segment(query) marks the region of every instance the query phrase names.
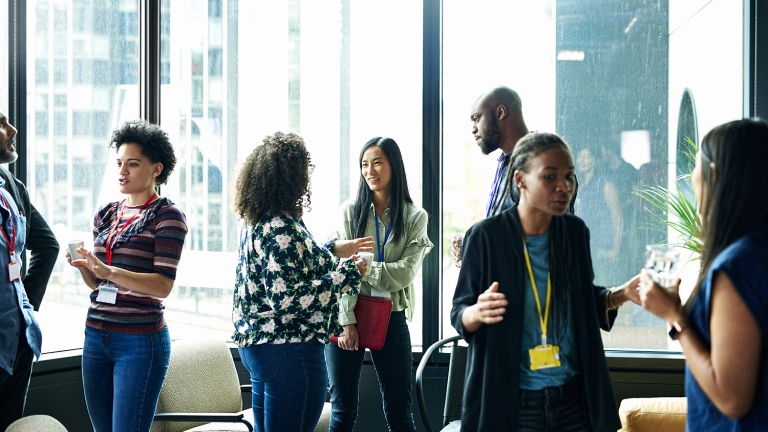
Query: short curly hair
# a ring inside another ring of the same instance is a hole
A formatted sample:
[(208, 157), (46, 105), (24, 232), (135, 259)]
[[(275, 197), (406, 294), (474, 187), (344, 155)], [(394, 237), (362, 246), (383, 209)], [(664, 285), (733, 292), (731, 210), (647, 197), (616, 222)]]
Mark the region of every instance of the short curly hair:
[(305, 208), (309, 209), (311, 202), (310, 174), (312, 166), (310, 155), (302, 138), (294, 133), (277, 132), (264, 138), (262, 145), (257, 146), (247, 158), (240, 169), (235, 185), (233, 211), (253, 227), (265, 215), (276, 215), (286, 214), (297, 220), (301, 218)]
[(122, 144), (131, 143), (137, 144), (140, 148), (141, 154), (149, 159), (152, 164), (160, 162), (163, 166), (163, 170), (155, 179), (155, 184), (159, 185), (166, 183), (176, 164), (177, 160), (175, 156), (173, 147), (167, 134), (157, 125), (149, 123), (148, 121), (139, 119), (125, 122), (120, 128), (115, 130), (112, 135), (110, 146), (118, 150)]

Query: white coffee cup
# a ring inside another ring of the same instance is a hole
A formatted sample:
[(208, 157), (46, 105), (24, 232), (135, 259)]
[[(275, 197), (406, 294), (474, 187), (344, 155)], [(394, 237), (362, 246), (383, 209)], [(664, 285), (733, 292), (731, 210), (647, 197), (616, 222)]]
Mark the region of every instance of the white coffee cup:
[(358, 252), (357, 255), (362, 259), (363, 259), (367, 268), (370, 269), (372, 264), (373, 257), (373, 253), (371, 252)]
[(84, 259), (85, 257), (81, 253), (77, 252), (77, 249), (82, 246), (84, 246), (84, 241), (82, 240), (73, 240), (68, 242), (68, 245), (70, 253), (72, 260), (80, 259)]

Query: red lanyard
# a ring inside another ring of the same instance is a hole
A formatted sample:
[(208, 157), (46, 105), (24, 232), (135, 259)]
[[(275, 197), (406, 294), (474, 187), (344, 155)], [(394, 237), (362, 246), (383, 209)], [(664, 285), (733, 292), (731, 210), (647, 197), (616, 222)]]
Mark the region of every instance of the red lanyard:
[[(127, 203), (120, 211), (110, 233), (107, 238), (105, 243), (107, 266), (111, 265), (112, 257), (112, 250), (109, 245), (112, 240), (121, 219)], [(158, 196), (155, 192), (145, 204), (140, 208), (138, 212), (131, 216), (118, 233), (117, 237), (119, 237), (122, 233), (130, 224), (137, 215), (145, 208)]]
[(15, 254), (14, 252), (15, 248), (16, 236), (15, 225), (13, 219), (13, 213), (10, 205), (4, 196), (5, 195), (0, 194), (0, 197), (5, 205), (9, 212), (9, 222), (11, 226), (12, 232), (12, 238), (10, 241), (5, 229), (0, 229), (3, 237), (6, 241), (10, 254), (10, 259), (11, 263), (15, 262)]

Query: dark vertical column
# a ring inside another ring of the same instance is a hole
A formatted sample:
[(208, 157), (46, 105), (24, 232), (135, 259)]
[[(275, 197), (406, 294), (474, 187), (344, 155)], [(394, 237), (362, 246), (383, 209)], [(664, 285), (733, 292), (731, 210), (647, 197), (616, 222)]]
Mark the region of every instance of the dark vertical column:
[(423, 21), (423, 129), (422, 206), (428, 212), (430, 219), (428, 234), (435, 247), (426, 257), (422, 265), (423, 287), (423, 330), (422, 341), (425, 348), (438, 340), (440, 336), (441, 256), (442, 208), (441, 204), (442, 190), (442, 161), (441, 157), (442, 137), (442, 76), (441, 72), (442, 60), (442, 0), (424, 0)]
[(756, 116), (768, 120), (768, 5), (762, 0), (744, 0), (744, 44), (745, 50), (744, 63), (744, 83), (745, 98), (744, 116)]
[(9, 166), (10, 171), (22, 182), (26, 182), (27, 170), (26, 166), (27, 160), (27, 134), (33, 132), (28, 129), (27, 118), (27, 76), (27, 47), (26, 40), (27, 22), (26, 15), (27, 9), (26, 0), (9, 0), (8, 20), (9, 24), (8, 32), (9, 48), (9, 83), (8, 119), (19, 131), (16, 137), (16, 150), (20, 156), (18, 160)]
[(341, 0), (341, 24), (340, 79), (340, 100), (339, 137), (340, 141), (339, 164), (340, 179), (339, 190), (339, 205), (346, 200), (349, 195), (350, 187), (350, 180), (348, 175), (350, 168), (350, 153), (351, 149), (350, 138), (350, 70), (351, 66), (350, 33), (351, 0)]
[(161, 64), (161, 16), (160, 12), (161, 4), (159, 0), (140, 0), (139, 9), (140, 35), (139, 34), (140, 48), (139, 68), (140, 117), (154, 124), (160, 124), (160, 104)]

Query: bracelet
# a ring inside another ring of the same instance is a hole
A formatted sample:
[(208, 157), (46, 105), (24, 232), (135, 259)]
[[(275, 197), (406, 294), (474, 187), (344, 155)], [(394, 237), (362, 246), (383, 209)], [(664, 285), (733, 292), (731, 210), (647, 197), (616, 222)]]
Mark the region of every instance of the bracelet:
[(613, 302), (611, 296), (615, 291), (613, 290), (617, 287), (615, 287), (610, 289), (609, 290), (606, 296), (606, 301), (608, 310), (615, 310), (619, 308), (619, 306), (616, 306)]
[(688, 324), (685, 318), (682, 319), (671, 324), (671, 328), (668, 334), (672, 340), (677, 340), (679, 336), (682, 332), (688, 328)]

